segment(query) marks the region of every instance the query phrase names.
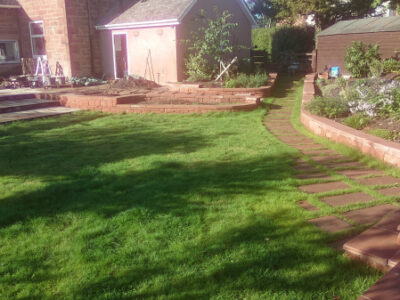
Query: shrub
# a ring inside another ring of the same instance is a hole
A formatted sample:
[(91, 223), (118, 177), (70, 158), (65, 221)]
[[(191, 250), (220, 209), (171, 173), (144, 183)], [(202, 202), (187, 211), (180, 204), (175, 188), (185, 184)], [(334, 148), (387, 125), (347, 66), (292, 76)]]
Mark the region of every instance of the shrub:
[(380, 60), (379, 45), (377, 44), (373, 46), (370, 44), (367, 45), (362, 42), (353, 42), (351, 46), (346, 49), (345, 62), (345, 68), (351, 73), (353, 77), (357, 78), (368, 77), (371, 73), (371, 64), (377, 60)]
[(343, 88), (347, 87), (348, 83), (348, 79), (347, 81), (344, 77), (337, 77), (335, 81), (335, 82), (338, 87)]
[(382, 62), (378, 60), (375, 60), (371, 62), (370, 67), (370, 74), (375, 78), (380, 78), (382, 75), (384, 70), (383, 68), (383, 64)]
[(349, 108), (346, 101), (340, 97), (336, 98), (330, 98), (316, 97), (306, 105), (306, 109), (312, 113), (321, 116), (332, 118), (346, 117), (350, 113)]
[(304, 53), (309, 52), (313, 50), (315, 46), (315, 41), (314, 34), (315, 32), (313, 27), (285, 26), (281, 26), (276, 28), (276, 29), (272, 36), (271, 48), (272, 60), (275, 62), (287, 62), (291, 59), (294, 54), (299, 53)]
[(234, 78), (229, 79), (224, 83), (224, 87), (229, 88), (257, 88), (266, 85), (268, 79), (268, 75), (265, 73), (261, 73), (253, 75), (249, 75), (241, 73)]
[(371, 118), (369, 116), (362, 114), (356, 114), (346, 118), (343, 122), (346, 126), (352, 127), (352, 128), (360, 130), (366, 127), (371, 122)]
[(232, 31), (237, 27), (237, 23), (230, 22), (232, 14), (227, 11), (220, 12), (215, 7), (214, 12), (217, 16), (214, 18), (210, 18), (206, 16), (204, 10), (201, 10), (197, 21), (202, 22), (202, 23), (195, 32), (191, 32), (191, 39), (183, 42), (187, 45), (188, 49), (187, 56), (185, 62), (186, 72), (189, 77), (189, 80), (195, 81), (208, 80), (212, 78), (218, 70), (219, 62), (221, 60), (230, 58), (234, 48), (232, 36)]
[(253, 47), (257, 49), (258, 50), (263, 50), (269, 53), (273, 52), (272, 51), (272, 42), (273, 36), (277, 28), (273, 27), (271, 28), (256, 28), (252, 30), (252, 37)]
[(390, 58), (382, 61), (384, 62), (382, 63), (383, 67), (383, 72), (384, 74), (393, 73), (400, 73), (400, 61), (393, 58)]
[(376, 136), (384, 139), (391, 140), (393, 139), (393, 132), (391, 130), (387, 129), (371, 129), (367, 131), (369, 133)]

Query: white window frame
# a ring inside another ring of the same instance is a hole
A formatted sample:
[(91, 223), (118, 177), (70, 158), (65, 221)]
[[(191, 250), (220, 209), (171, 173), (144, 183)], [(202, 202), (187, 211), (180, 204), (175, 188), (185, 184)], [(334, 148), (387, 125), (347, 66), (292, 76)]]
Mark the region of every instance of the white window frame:
[(126, 42), (127, 60), (127, 70), (129, 75), (130, 73), (129, 55), (128, 40), (128, 32), (112, 32), (112, 47), (113, 55), (114, 73), (114, 77), (115, 79), (119, 79), (117, 76), (117, 67), (116, 62), (115, 43), (115, 36), (118, 35), (125, 35), (126, 37)]
[[(32, 54), (33, 58), (42, 58), (47, 59), (47, 54), (43, 55), (36, 55), (34, 54), (33, 39), (36, 38), (45, 38), (45, 32), (44, 23), (41, 19), (40, 21), (33, 21), (29, 22), (29, 28), (31, 44)], [(43, 32), (43, 34), (33, 34), (32, 31), (32, 24), (42, 24)]]
[(17, 49), (16, 57), (17, 59), (12, 61), (8, 61), (2, 62), (0, 60), (0, 64), (7, 64), (20, 63), (20, 53), (18, 40), (0, 40), (0, 43), (5, 42), (12, 42), (16, 43), (16, 51)]

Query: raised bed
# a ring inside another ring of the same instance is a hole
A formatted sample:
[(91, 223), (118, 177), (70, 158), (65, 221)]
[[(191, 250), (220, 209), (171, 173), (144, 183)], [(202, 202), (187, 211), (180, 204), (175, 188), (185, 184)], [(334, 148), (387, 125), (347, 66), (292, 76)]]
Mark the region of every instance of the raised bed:
[(304, 105), (310, 101), (315, 95), (315, 86), (316, 74), (307, 75), (304, 85), (301, 114), (301, 122), (306, 128), (315, 134), (327, 138), (331, 140), (357, 149), (363, 153), (370, 155), (396, 167), (400, 167), (400, 144), (383, 139), (357, 130), (323, 117), (316, 116), (305, 110)]
[(199, 113), (222, 111), (246, 111), (256, 109), (261, 103), (261, 99), (269, 96), (276, 81), (276, 74), (272, 74), (267, 86), (256, 89), (228, 89), (214, 88), (188, 87), (177, 89), (166, 88), (154, 90), (141, 94), (137, 94), (126, 96), (112, 96), (90, 95), (73, 94), (71, 93), (63, 94), (45, 93), (35, 95), (39, 98), (44, 99), (58, 100), (60, 104), (67, 107), (116, 113)]

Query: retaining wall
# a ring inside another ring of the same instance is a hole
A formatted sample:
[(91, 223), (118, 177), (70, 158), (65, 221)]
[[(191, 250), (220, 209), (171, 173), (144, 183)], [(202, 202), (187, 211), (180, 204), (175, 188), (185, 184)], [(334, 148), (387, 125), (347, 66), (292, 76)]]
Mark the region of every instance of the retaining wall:
[[(128, 96), (110, 96), (82, 95), (70, 93), (65, 94), (45, 93), (35, 95), (39, 98), (44, 99), (58, 100), (60, 104), (66, 107), (117, 113), (200, 113), (224, 111), (247, 111), (256, 109), (261, 103), (261, 98), (268, 97), (271, 93), (276, 81), (276, 74), (273, 74), (270, 78), (268, 86), (256, 89), (216, 89), (212, 88), (208, 89), (190, 86), (177, 90), (164, 89), (151, 91), (145, 94), (140, 94)], [(189, 104), (179, 104), (180, 100)]]
[(331, 140), (354, 148), (359, 150), (363, 153), (379, 159), (386, 163), (399, 167), (400, 167), (400, 144), (383, 139), (346, 126), (332, 120), (314, 115), (304, 109), (304, 105), (310, 101), (315, 95), (316, 90), (315, 87), (316, 74), (311, 74), (306, 77), (304, 85), (301, 114), (301, 122), (306, 128), (315, 134), (327, 138)]

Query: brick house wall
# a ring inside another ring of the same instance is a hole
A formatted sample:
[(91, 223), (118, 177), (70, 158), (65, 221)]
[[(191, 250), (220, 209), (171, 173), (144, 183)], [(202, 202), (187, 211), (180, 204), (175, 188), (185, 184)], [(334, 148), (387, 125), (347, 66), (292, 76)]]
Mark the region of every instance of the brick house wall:
[[(20, 47), (19, 29), (18, 22), (18, 10), (13, 8), (0, 8), (0, 41), (9, 40), (14, 40), (18, 41)], [(0, 64), (0, 76), (6, 76), (15, 72), (19, 72), (20, 68), (19, 69), (19, 64), (11, 63), (4, 64)]]
[(44, 21), (44, 28), (47, 54), (50, 65), (54, 73), (56, 62), (59, 62), (63, 66), (65, 76), (102, 76), (102, 70), (100, 40), (100, 34), (94, 27), (98, 18), (106, 12), (116, 1), (110, 0), (48, 0), (44, 1), (30, 0), (18, 0), (22, 7), (19, 11), (19, 25), (21, 34), (20, 38), (21, 42), (20, 46), (22, 50), (21, 57), (32, 57), (32, 52), (29, 28), (30, 21)]
[(19, 15), (21, 38), (22, 57), (32, 57), (32, 52), (29, 28), (29, 23), (32, 21), (44, 21), (44, 28), (47, 56), (54, 72), (57, 60), (63, 66), (64, 72), (67, 76), (71, 75), (70, 55), (69, 46), (66, 17), (65, 0), (48, 0), (44, 1), (30, 0), (19, 0), (19, 2), (22, 7), (19, 11)]

